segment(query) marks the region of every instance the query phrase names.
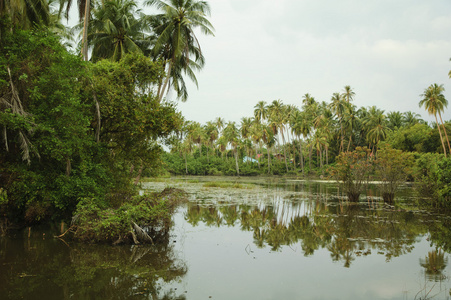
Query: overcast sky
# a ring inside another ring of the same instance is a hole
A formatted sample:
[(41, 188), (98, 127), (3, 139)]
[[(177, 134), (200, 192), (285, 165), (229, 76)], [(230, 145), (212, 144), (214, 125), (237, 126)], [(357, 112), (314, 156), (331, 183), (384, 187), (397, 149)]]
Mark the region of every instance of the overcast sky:
[[(358, 107), (375, 105), (386, 112), (393, 111), (412, 111), (420, 114), (428, 121), (434, 120), (418, 104), (422, 93), (431, 83), (444, 84), (446, 98), (451, 102), (451, 80), (447, 77), (451, 66), (451, 0), (384, 0), (372, 1), (350, 0), (209, 0), (211, 14), (209, 19), (215, 28), (215, 36), (198, 35), (206, 61), (204, 69), (197, 75), (199, 90), (187, 78), (189, 97), (188, 102), (177, 105), (187, 119), (203, 123), (221, 117), (228, 121), (239, 122), (242, 117), (251, 117), (258, 101), (271, 102), (279, 98), (285, 104), (294, 104), (300, 107), (302, 96), (308, 92), (318, 101), (329, 102), (334, 92), (342, 92), (345, 85), (350, 85), (356, 93), (354, 104)], [(451, 119), (451, 104), (442, 117), (447, 120)]]
[[(386, 111), (412, 111), (420, 114), (427, 121), (435, 120), (417, 105), (425, 88), (433, 83), (444, 84), (446, 97), (450, 103), (442, 117), (446, 120), (451, 120), (451, 81), (447, 76), (451, 68), (451, 0), (281, 0), (207, 0), (211, 8), (211, 15), (209, 19), (215, 28), (215, 36), (197, 35), (206, 60), (205, 68), (197, 74), (199, 89), (186, 78), (189, 96), (187, 103), (178, 102), (178, 107), (187, 119), (203, 123), (221, 117), (228, 121), (240, 122), (241, 118), (253, 116), (254, 106), (260, 101), (270, 102), (279, 99), (285, 104), (294, 104), (300, 107), (302, 96), (308, 92), (318, 101), (330, 101), (333, 93), (343, 91), (345, 85), (350, 85), (356, 93), (354, 104), (358, 107), (376, 106)], [(151, 13), (150, 8), (143, 8), (145, 12)]]

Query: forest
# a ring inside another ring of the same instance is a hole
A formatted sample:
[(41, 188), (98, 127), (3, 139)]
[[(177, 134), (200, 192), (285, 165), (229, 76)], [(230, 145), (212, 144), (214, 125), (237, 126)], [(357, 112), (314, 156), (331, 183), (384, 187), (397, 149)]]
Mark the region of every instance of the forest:
[[(362, 188), (359, 183), (362, 178), (385, 181), (384, 200), (392, 201), (398, 184), (407, 180), (416, 182), (424, 199), (423, 204), (436, 209), (449, 209), (451, 197), (451, 150), (448, 135), (451, 129), (450, 123), (442, 120), (442, 113), (447, 107), (443, 85), (432, 83), (418, 99), (419, 106), (436, 119), (430, 125), (414, 112), (386, 112), (375, 106), (359, 107), (353, 104), (357, 96), (350, 85), (332, 95), (329, 102), (318, 101), (308, 93), (300, 99), (299, 106), (285, 105), (282, 100), (259, 101), (252, 112), (238, 124), (219, 117), (205, 124), (186, 120), (177, 109), (177, 104), (164, 97), (171, 89), (180, 101), (187, 101), (186, 77), (198, 84), (195, 75), (206, 63), (195, 31), (212, 37), (215, 29), (208, 19), (210, 9), (207, 2), (192, 0), (144, 0), (144, 5), (160, 12), (154, 15), (146, 15), (133, 0), (78, 1), (79, 25), (67, 29), (62, 22), (68, 16), (72, 1), (19, 0), (2, 2), (0, 9), (0, 123), (2, 147), (0, 154), (0, 232), (5, 233), (10, 229), (51, 221), (72, 218), (73, 230), (78, 238), (94, 241), (124, 242), (149, 239), (139, 229), (146, 225), (165, 223), (176, 202), (183, 200), (183, 192), (169, 189), (163, 194), (138, 196), (139, 182), (145, 176), (192, 175), (269, 176), (293, 176), (301, 178), (336, 179), (347, 187), (346, 193), (350, 199), (358, 200)], [(68, 45), (76, 42), (76, 51)]]

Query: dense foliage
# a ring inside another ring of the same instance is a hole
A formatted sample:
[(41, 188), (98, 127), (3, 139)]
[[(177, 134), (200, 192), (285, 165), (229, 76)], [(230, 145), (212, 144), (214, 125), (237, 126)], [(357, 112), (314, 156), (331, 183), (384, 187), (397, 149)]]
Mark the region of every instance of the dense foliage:
[(119, 62), (101, 61), (95, 64), (83, 62), (80, 58), (68, 52), (61, 44), (59, 39), (48, 31), (23, 31), (17, 30), (2, 37), (1, 51), (6, 54), (0, 58), (0, 94), (1, 98), (0, 125), (2, 132), (3, 149), (0, 153), (2, 198), (1, 205), (2, 222), (31, 223), (49, 218), (70, 217), (82, 198), (93, 198), (98, 205), (117, 207), (133, 195), (131, 180), (147, 168), (153, 169), (158, 163), (158, 155), (162, 150), (156, 141), (165, 137), (176, 127), (178, 115), (173, 104), (158, 101), (151, 88), (156, 86), (163, 72), (162, 66), (141, 55), (127, 56)]

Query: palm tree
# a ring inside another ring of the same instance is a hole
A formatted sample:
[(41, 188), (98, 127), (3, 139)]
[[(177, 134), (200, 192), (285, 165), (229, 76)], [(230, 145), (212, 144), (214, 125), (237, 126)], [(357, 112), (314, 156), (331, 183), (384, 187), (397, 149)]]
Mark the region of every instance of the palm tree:
[(342, 94), (342, 95), (347, 102), (348, 103), (354, 99), (355, 93), (349, 85), (346, 85)]
[(351, 145), (353, 141), (353, 136), (355, 135), (355, 131), (358, 127), (360, 123), (360, 120), (357, 115), (356, 108), (353, 104), (349, 104), (345, 114), (344, 117), (344, 126), (347, 132), (349, 132), (349, 139), (347, 148), (347, 152), (349, 152)]
[(216, 126), (217, 127), (219, 132), (221, 132), (224, 127), (225, 123), (224, 119), (220, 117), (217, 117), (214, 122)]
[[(250, 132), (251, 126), (253, 122), (251, 118), (245, 117), (244, 116), (241, 120), (241, 122), (240, 133), (243, 140), (245, 146), (247, 146), (246, 139), (247, 141), (250, 136)], [(249, 156), (249, 151), (247, 151), (247, 155)]]
[(228, 122), (228, 123), (224, 130), (224, 136), (229, 144), (231, 145), (234, 151), (235, 157), (237, 175), (239, 176), (238, 154), (238, 148), (240, 141), (240, 136), (238, 128), (236, 126), (235, 122)]
[(50, 10), (49, 6), (48, 1), (44, 0), (2, 0), (0, 3), (0, 17), (2, 18), (7, 15), (11, 18), (12, 28), (29, 29), (43, 25), (46, 26), (50, 23)]
[(424, 98), (418, 103), (420, 107), (424, 106), (426, 110), (429, 114), (434, 116), (438, 125), (441, 140), (444, 151), (446, 158), (446, 148), (443, 139), (439, 124), (437, 118), (438, 113), (443, 127), (444, 133), (448, 143), (448, 147), (451, 154), (451, 148), (444, 124), (441, 116), (441, 112), (447, 107), (448, 103), (443, 94), (444, 90), (443, 85), (438, 85), (434, 83), (424, 90), (426, 91), (420, 96)]
[(345, 112), (346, 107), (345, 102), (343, 96), (338, 93), (334, 93), (331, 99), (332, 102), (329, 104), (329, 108), (335, 113), (339, 121), (340, 127), (340, 133), (341, 139), (339, 151), (340, 152), (344, 151), (343, 140), (344, 142), (343, 121), (343, 116)]
[(259, 101), (254, 107), (254, 116), (256, 121), (260, 123), (267, 118), (268, 108), (265, 101)]
[(385, 122), (385, 118), (384, 111), (376, 108), (377, 107), (373, 106), (369, 110), (367, 115), (362, 121), (362, 122), (366, 129), (367, 134), (366, 135), (368, 143), (370, 148), (372, 148), (374, 154), (375, 149), (380, 141), (385, 139), (390, 129)]
[(264, 126), (263, 127), (263, 133), (262, 138), (267, 147), (268, 163), (268, 174), (270, 174), (271, 170), (270, 165), (271, 167), (271, 162), (270, 158), (271, 154), (271, 149), (274, 145), (276, 140), (275, 137), (274, 131), (272, 126), (268, 125)]
[[(274, 134), (276, 137), (279, 132), (282, 138), (282, 146), (284, 153), (284, 159), (287, 173), (288, 171), (288, 166), (286, 158), (285, 139), (284, 133), (285, 125), (288, 121), (287, 116), (286, 109), (281, 100), (274, 100), (268, 108), (268, 117), (270, 124), (273, 129)], [(280, 147), (280, 142), (279, 145)]]
[(208, 144), (207, 151), (207, 160), (209, 163), (209, 158), (208, 154), (209, 150), (213, 145), (216, 140), (218, 139), (219, 133), (218, 129), (214, 123), (210, 121), (208, 121), (204, 128), (204, 129), (206, 136), (206, 140)]
[(402, 119), (404, 126), (405, 126), (409, 127), (419, 123), (423, 123), (425, 121), (421, 119), (421, 115), (420, 114), (409, 111), (406, 112), (404, 112), (402, 116), (403, 117), (403, 121)]
[(318, 150), (323, 147), (318, 147), (318, 145), (325, 147), (326, 157), (326, 164), (328, 164), (328, 150), (329, 144), (328, 140), (332, 139), (333, 134), (331, 130), (334, 128), (334, 124), (333, 115), (331, 111), (327, 107), (323, 107), (320, 114), (315, 118), (314, 122), (316, 131), (313, 138), (317, 141), (315, 145)]
[[(79, 19), (80, 23), (83, 19), (82, 25), (83, 23), (82, 38), (82, 44), (81, 55), (86, 62), (88, 59), (88, 30), (91, 13), (91, 9), (92, 5), (91, 0), (77, 0), (77, 3), (79, 15)], [(72, 0), (60, 0), (61, 2), (66, 4), (65, 15), (67, 20), (69, 17), (69, 12), (72, 5)]]
[[(190, 62), (193, 56), (195, 64), (200, 68), (204, 65), (204, 58), (197, 38), (194, 31), (199, 28), (203, 34), (213, 35), (213, 27), (206, 17), (210, 12), (210, 8), (207, 2), (195, 0), (170, 0), (166, 1), (158, 0), (146, 0), (144, 5), (153, 5), (162, 10), (162, 14), (157, 15), (153, 18), (154, 30), (158, 36), (153, 51), (154, 58), (161, 58), (165, 60), (166, 66), (166, 78), (160, 87), (158, 95), (160, 102), (172, 77), (173, 83), (176, 77), (180, 82), (180, 70), (192, 70)], [(192, 77), (193, 73), (187, 74)], [(182, 100), (187, 100), (183, 97)]]
[(394, 112), (389, 112), (387, 115), (388, 123), (388, 127), (392, 130), (398, 129), (402, 127), (404, 123), (403, 116), (403, 115), (401, 112), (397, 111), (392, 111)]
[[(258, 123), (255, 118), (253, 121), (250, 128), (250, 134), (253, 141), (255, 143), (256, 151), (255, 151), (257, 156), (258, 166), (260, 169), (260, 158), (259, 151), (261, 154), (261, 142), (263, 134), (262, 129), (262, 124)], [(257, 150), (260, 148), (260, 151)]]
[(116, 61), (120, 60), (126, 53), (142, 53), (143, 41), (146, 37), (145, 32), (147, 28), (144, 20), (144, 16), (137, 17), (141, 12), (134, 0), (111, 0), (101, 4), (96, 5), (93, 11), (93, 18), (89, 24), (88, 37), (88, 43), (92, 48), (92, 60), (95, 61), (103, 58), (107, 58)]

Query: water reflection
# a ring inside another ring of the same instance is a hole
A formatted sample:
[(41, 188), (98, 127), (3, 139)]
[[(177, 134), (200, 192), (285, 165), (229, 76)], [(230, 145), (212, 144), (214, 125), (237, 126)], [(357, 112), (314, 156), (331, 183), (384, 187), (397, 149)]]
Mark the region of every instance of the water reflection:
[[(254, 244), (259, 248), (270, 247), (272, 251), (279, 251), (282, 246), (293, 246), (299, 243), (305, 256), (313, 255), (318, 249), (327, 249), (333, 262), (342, 262), (344, 267), (350, 267), (357, 258), (373, 253), (384, 255), (387, 262), (395, 257), (411, 252), (414, 243), (422, 236), (429, 232), (437, 217), (418, 211), (404, 209), (402, 204), (397, 207), (389, 206), (376, 199), (372, 198), (358, 204), (344, 202), (341, 197), (330, 197), (331, 189), (325, 185), (303, 186), (313, 192), (306, 199), (301, 195), (279, 195), (275, 187), (266, 194), (259, 195), (259, 201), (251, 203), (230, 203), (230, 201), (222, 201), (212, 204), (201, 202), (189, 202), (185, 218), (187, 222), (195, 226), (201, 222), (209, 226), (230, 226), (239, 225), (241, 230), (252, 232)], [(331, 193), (335, 195), (336, 190)]]
[(440, 249), (428, 252), (424, 259), (420, 259), (420, 264), (424, 269), (425, 274), (426, 278), (430, 281), (436, 281), (436, 282), (444, 280), (446, 277), (443, 272), (447, 265), (448, 261), (448, 257), (445, 257), (445, 253)]
[(107, 245), (93, 245), (67, 244), (52, 237), (49, 232), (34, 231), (31, 237), (21, 236), (14, 238), (0, 238), (0, 294), (3, 299), (131, 299), (186, 299), (183, 291), (168, 290), (162, 289), (166, 283), (181, 279), (187, 272), (187, 268), (184, 262), (175, 257), (172, 245), (168, 243), (145, 247), (133, 246), (126, 246), (114, 247)]

